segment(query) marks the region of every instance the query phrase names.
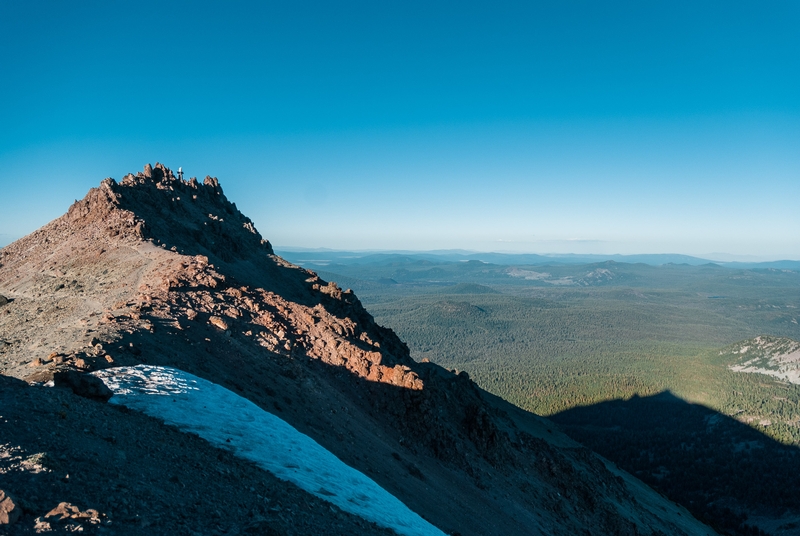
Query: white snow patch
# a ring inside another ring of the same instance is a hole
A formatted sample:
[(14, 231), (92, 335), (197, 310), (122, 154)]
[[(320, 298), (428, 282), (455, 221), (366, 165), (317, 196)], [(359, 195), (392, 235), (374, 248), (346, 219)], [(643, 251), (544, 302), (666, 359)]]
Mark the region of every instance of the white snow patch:
[(250, 460), (284, 480), (290, 481), (312, 494), (348, 512), (407, 536), (444, 536), (443, 532), (426, 521), (364, 474), (348, 466), (323, 447), (278, 417), (263, 410), (248, 400), (216, 384), (173, 368), (139, 365), (135, 367), (117, 367), (94, 372), (115, 393), (110, 402), (128, 407), (158, 418), (186, 432), (195, 433), (216, 446), (224, 448), (243, 458)]

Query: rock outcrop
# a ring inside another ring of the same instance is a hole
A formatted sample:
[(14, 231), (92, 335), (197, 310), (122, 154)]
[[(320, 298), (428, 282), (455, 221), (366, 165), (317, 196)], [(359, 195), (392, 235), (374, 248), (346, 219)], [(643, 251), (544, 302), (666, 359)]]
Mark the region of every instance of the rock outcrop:
[(6, 525), (6, 526), (14, 524), (18, 520), (21, 515), (21, 510), (10, 496), (4, 491), (0, 489), (0, 526)]
[(75, 394), (83, 397), (101, 401), (106, 401), (110, 399), (113, 393), (102, 381), (95, 377), (75, 370), (62, 370), (55, 373), (53, 378), (54, 386), (68, 388)]

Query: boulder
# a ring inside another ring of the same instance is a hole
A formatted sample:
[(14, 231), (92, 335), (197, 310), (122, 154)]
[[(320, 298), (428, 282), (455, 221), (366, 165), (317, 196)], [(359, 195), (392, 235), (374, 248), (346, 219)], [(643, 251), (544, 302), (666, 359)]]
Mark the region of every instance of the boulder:
[(21, 515), (21, 509), (9, 495), (1, 489), (0, 492), (0, 526), (5, 525), (10, 525), (16, 522)]
[(210, 323), (217, 328), (223, 331), (225, 331), (229, 329), (228, 323), (220, 317), (216, 316), (212, 316), (209, 320)]
[(106, 401), (110, 399), (113, 393), (99, 378), (73, 370), (57, 371), (53, 377), (54, 386), (69, 388), (76, 395), (95, 400)]
[(48, 518), (55, 518), (59, 521), (70, 519), (79, 520), (87, 520), (93, 522), (98, 522), (101, 514), (96, 510), (92, 509), (88, 509), (85, 511), (81, 511), (78, 507), (67, 502), (62, 502), (43, 517)]

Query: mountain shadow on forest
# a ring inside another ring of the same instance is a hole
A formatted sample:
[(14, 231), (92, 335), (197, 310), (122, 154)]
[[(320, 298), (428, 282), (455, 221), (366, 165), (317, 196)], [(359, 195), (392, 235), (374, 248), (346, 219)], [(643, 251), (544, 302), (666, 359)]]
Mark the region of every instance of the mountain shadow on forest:
[(704, 406), (687, 402), (667, 391), (652, 396), (610, 401), (563, 411), (550, 417), (570, 436), (617, 464), (672, 500), (684, 506), (696, 517), (724, 534), (800, 534), (800, 488), (796, 476), (800, 471), (800, 449), (776, 441), (748, 425)]

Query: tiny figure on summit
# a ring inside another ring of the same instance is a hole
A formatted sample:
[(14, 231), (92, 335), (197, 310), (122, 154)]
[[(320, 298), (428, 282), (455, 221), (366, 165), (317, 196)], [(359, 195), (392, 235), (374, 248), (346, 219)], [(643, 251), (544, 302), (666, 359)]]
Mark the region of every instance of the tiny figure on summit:
[(179, 180), (183, 181), (183, 174), (182, 167), (179, 167), (178, 172), (178, 176)]

